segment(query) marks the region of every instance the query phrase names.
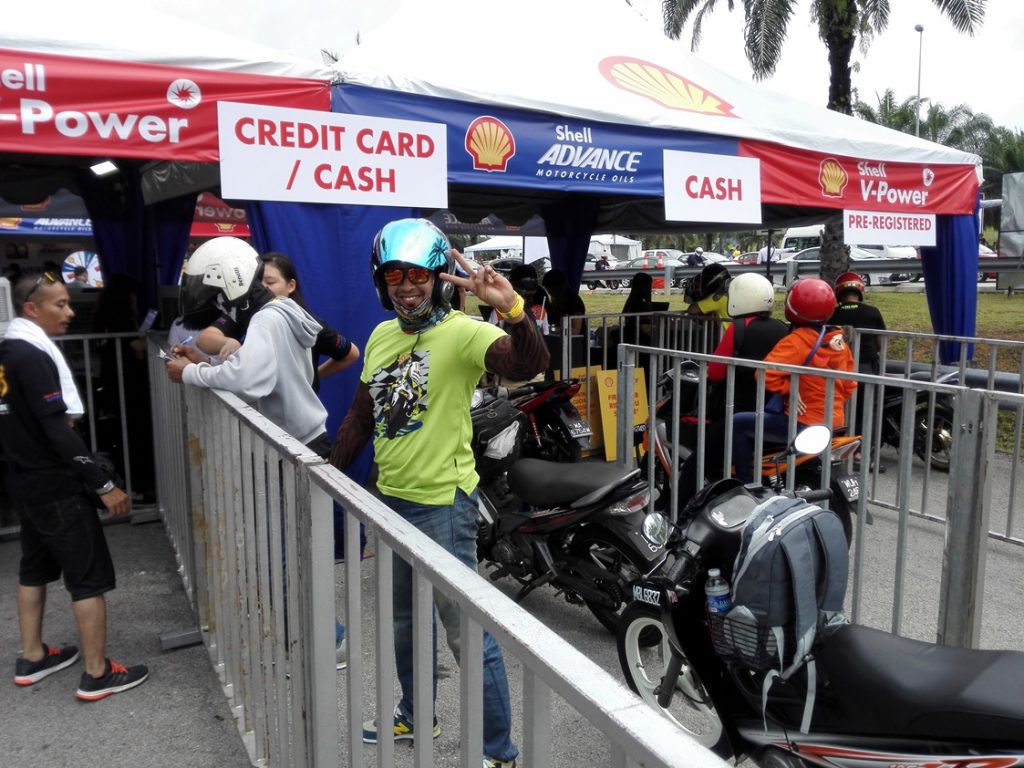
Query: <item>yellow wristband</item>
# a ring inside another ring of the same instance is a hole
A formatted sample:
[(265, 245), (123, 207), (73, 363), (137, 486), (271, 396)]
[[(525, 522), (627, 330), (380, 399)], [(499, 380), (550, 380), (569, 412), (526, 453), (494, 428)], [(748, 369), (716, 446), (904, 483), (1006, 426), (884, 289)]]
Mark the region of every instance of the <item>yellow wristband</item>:
[(516, 320), (524, 314), (525, 303), (523, 298), (518, 294), (516, 294), (516, 298), (511, 308), (507, 311), (502, 313), (506, 319), (512, 320)]

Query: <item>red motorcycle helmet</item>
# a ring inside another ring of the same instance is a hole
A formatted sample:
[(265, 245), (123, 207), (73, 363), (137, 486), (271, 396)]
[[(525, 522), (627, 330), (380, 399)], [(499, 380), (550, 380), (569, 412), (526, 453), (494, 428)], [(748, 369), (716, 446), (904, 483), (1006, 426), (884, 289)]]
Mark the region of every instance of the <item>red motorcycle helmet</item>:
[(796, 325), (822, 324), (827, 322), (834, 312), (836, 305), (835, 294), (831, 285), (826, 281), (820, 278), (802, 278), (794, 282), (788, 293), (785, 308), (785, 314), (788, 321)]
[(862, 278), (858, 274), (851, 272), (845, 272), (838, 277), (835, 282), (835, 296), (838, 302), (844, 294), (848, 292), (853, 291), (857, 293), (861, 301), (863, 301), (865, 290), (865, 284)]

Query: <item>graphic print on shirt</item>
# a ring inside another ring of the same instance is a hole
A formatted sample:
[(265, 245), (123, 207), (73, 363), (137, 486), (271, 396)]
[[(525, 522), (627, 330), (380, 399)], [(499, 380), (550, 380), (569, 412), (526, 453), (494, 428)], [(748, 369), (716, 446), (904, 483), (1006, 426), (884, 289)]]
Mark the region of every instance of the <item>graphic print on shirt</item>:
[(374, 404), (375, 426), (375, 436), (390, 439), (403, 436), (421, 428), (423, 415), (428, 409), (427, 379), (429, 375), (430, 351), (414, 352), (402, 355), (390, 366), (378, 369), (370, 380), (368, 387)]

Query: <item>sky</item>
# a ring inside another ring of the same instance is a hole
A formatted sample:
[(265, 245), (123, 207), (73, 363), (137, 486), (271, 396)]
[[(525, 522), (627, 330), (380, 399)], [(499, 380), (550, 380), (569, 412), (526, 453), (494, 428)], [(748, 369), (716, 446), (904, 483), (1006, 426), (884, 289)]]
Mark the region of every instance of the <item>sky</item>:
[[(989, 115), (996, 125), (1024, 131), (1024, 88), (1019, 87), (1020, 60), (1024, 50), (1024, 0), (989, 0), (982, 30), (973, 38), (958, 33), (930, 0), (890, 0), (891, 14), (887, 30), (876, 37), (866, 55), (856, 51), (853, 81), (861, 101), (875, 106), (886, 87), (894, 90), (898, 103), (917, 94), (919, 44), (920, 48), (920, 96), (949, 108), (962, 104)], [(355, 44), (357, 33), (365, 35), (398, 9), (401, 0), (294, 0), (286, 4), (271, 0), (147, 0), (148, 4), (164, 12), (209, 25), (218, 24), (235, 35), (286, 51), (300, 58), (319, 62), (321, 47), (341, 54)], [(805, 0), (790, 22), (788, 38), (777, 73), (761, 86), (804, 103), (822, 106), (827, 102), (828, 68), (824, 44), (819, 40)], [(703, 38), (697, 54), (738, 78), (750, 80), (750, 69), (742, 52), (742, 10), (729, 13), (724, 2), (705, 22)], [(660, 25), (660, 0), (632, 0), (633, 7)], [(685, 28), (678, 45), (689, 48), (690, 28)], [(924, 25), (923, 34), (914, 31), (917, 24)], [(441, 9), (445, 0), (433, 0)], [(494, 34), (494, 27), (490, 26), (484, 32)]]

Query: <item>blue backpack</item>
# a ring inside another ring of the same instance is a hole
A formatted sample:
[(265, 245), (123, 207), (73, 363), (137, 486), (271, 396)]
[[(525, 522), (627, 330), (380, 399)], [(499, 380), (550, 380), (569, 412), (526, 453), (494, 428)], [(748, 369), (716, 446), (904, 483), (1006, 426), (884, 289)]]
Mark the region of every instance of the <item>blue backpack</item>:
[(733, 571), (731, 608), (724, 618), (720, 649), (750, 668), (767, 673), (763, 685), (763, 709), (766, 709), (768, 692), (776, 679), (788, 680), (798, 669), (806, 667), (808, 691), (801, 728), (805, 734), (809, 729), (815, 694), (816, 678), (812, 652), (819, 629), (847, 623), (843, 608), (848, 576), (848, 547), (841, 521), (834, 513), (799, 498), (775, 496), (757, 506), (746, 523)]

